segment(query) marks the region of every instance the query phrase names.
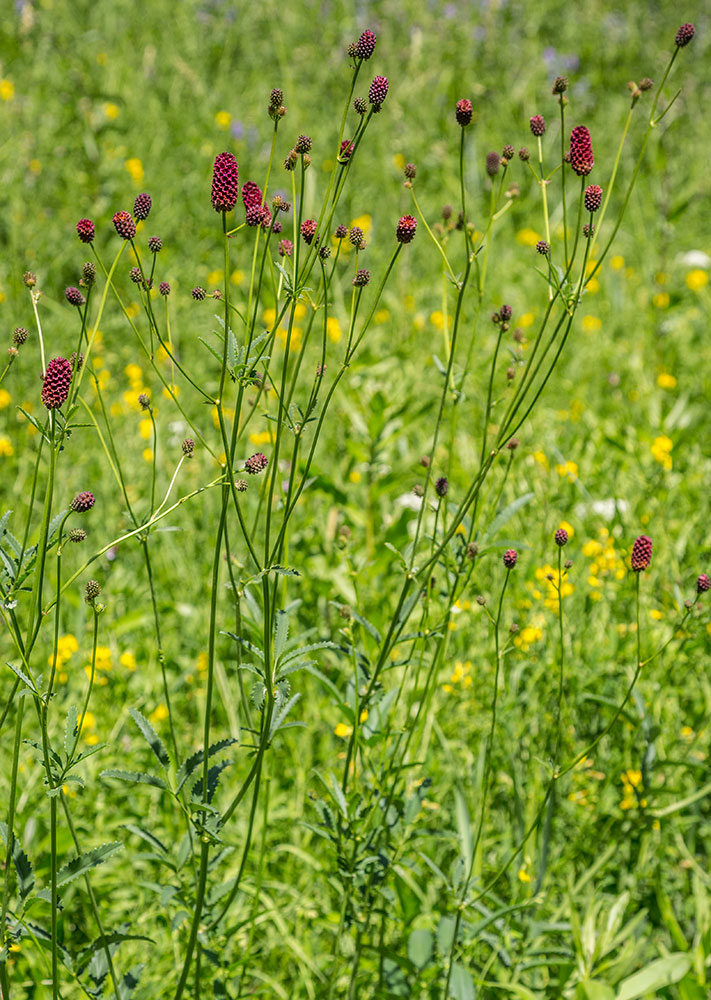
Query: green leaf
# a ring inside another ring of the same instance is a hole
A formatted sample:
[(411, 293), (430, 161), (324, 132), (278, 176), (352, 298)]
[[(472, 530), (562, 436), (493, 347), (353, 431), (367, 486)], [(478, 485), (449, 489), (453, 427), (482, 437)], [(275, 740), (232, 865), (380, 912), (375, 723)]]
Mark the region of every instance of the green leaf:
[(270, 739), (284, 723), (286, 717), (296, 703), (300, 700), (301, 694), (296, 693), (274, 714), (270, 728)]
[(136, 783), (145, 783), (163, 789), (168, 789), (167, 783), (162, 779), (157, 776), (143, 772), (135, 772), (118, 769), (106, 769), (99, 774), (103, 778), (115, 778), (124, 781)]
[(586, 979), (577, 984), (576, 995), (576, 1000), (614, 1000), (614, 991), (612, 987), (602, 981)]
[[(202, 762), (204, 758), (204, 754), (203, 749), (200, 749), (184, 761), (177, 773), (177, 791), (179, 792), (189, 777)], [(211, 745), (208, 750), (208, 758), (239, 742), (236, 738), (226, 738)]]
[(93, 868), (107, 860), (110, 856), (123, 848), (123, 842), (116, 841), (104, 844), (72, 859), (67, 865), (63, 866), (57, 874), (57, 888), (64, 886), (80, 876), (84, 875)]
[(129, 710), (131, 716), (143, 735), (163, 768), (167, 771), (170, 765), (170, 759), (166, 748), (162, 741), (158, 736), (150, 723), (138, 710), (131, 708)]
[(638, 1000), (663, 988), (676, 983), (684, 977), (691, 967), (691, 957), (685, 953), (677, 952), (652, 962), (647, 968), (623, 980), (619, 988), (614, 1000)]
[(151, 832), (136, 824), (128, 823), (123, 823), (121, 826), (142, 839), (162, 853), (167, 854), (169, 849)]
[(534, 492), (529, 492), (517, 498), (510, 504), (494, 519), (485, 532), (483, 541), (493, 538), (504, 524), (510, 520), (517, 512), (531, 501), (534, 496)]
[(34, 684), (26, 674), (18, 667), (7, 661), (7, 665), (16, 675), (30, 690), (33, 694), (38, 695), (39, 693)]
[[(21, 844), (17, 836), (13, 836), (12, 841), (12, 856), (18, 878), (18, 885), (20, 896), (23, 900), (30, 893), (33, 888), (35, 883), (35, 879), (31, 864), (27, 855), (22, 848)], [(8, 840), (8, 829), (6, 823), (0, 821), (0, 833), (7, 845)]]
[[(233, 764), (233, 760), (228, 759), (211, 766), (208, 772), (207, 802), (211, 803), (218, 785), (221, 772), (225, 769)], [(201, 776), (193, 787), (191, 793), (192, 798), (202, 801), (203, 791), (203, 779)]]
[(474, 983), (470, 973), (464, 966), (459, 963), (454, 963), (449, 988), (448, 996), (454, 1000), (476, 1000), (476, 991)]
[(408, 957), (413, 964), (419, 969), (424, 968), (430, 961), (432, 957), (434, 949), (434, 939), (432, 933), (426, 929), (419, 929), (412, 932), (409, 937), (408, 942)]
[[(77, 960), (77, 965), (81, 967), (86, 962), (98, 951), (105, 951), (107, 946), (116, 945), (128, 940), (143, 940), (151, 943), (155, 943), (153, 939), (144, 935), (132, 934), (119, 931), (114, 931), (108, 933), (101, 937), (96, 939), (88, 948), (83, 951)], [(111, 953), (113, 954), (114, 949), (110, 948)]]

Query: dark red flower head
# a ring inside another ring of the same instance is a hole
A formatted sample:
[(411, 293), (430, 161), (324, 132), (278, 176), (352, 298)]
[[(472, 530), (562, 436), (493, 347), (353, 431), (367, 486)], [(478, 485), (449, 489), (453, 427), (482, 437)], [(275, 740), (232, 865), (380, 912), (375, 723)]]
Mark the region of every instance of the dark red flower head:
[(443, 498), (448, 493), (449, 485), (447, 476), (438, 477), (435, 483), (435, 491), (440, 498)]
[(568, 533), (565, 529), (559, 528), (555, 533), (554, 538), (556, 543), (560, 548), (566, 545), (569, 539)]
[(162, 296), (166, 297), (170, 294), (171, 288), (169, 283), (165, 281), (161, 281), (159, 285), (159, 292)]
[(546, 125), (544, 117), (541, 115), (535, 115), (530, 118), (530, 129), (533, 135), (537, 137), (543, 136), (546, 130)]
[(539, 254), (544, 256), (548, 256), (550, 252), (550, 245), (544, 240), (539, 240), (536, 245), (536, 249)]
[(376, 112), (380, 110), (387, 96), (389, 85), (388, 79), (384, 76), (376, 76), (371, 83), (368, 97), (369, 101), (373, 106), (373, 111)]
[(455, 112), (456, 120), (460, 126), (465, 127), (471, 123), (473, 115), (473, 107), (472, 102), (468, 99), (460, 99), (456, 105)]
[(488, 175), (492, 177), (498, 172), (500, 164), (500, 157), (498, 152), (492, 151), (487, 154), (486, 161), (486, 170)]
[(70, 506), (72, 511), (83, 513), (91, 509), (95, 503), (95, 496), (90, 491), (84, 491), (77, 494), (73, 499)]
[(584, 202), (586, 211), (593, 213), (599, 210), (602, 202), (602, 188), (597, 185), (590, 185), (585, 189), (584, 196)]
[(344, 224), (339, 224), (336, 228), (334, 233), (334, 237), (339, 240), (344, 239), (348, 234), (348, 229)]
[(368, 60), (372, 55), (376, 45), (376, 35), (370, 30), (366, 29), (361, 35), (355, 47), (355, 54), (358, 59)]
[(146, 193), (141, 193), (136, 198), (134, 204), (134, 218), (138, 220), (143, 220), (147, 219), (151, 209), (152, 203), (150, 195)]
[(311, 244), (316, 234), (317, 224), (316, 220), (308, 219), (301, 223), (300, 230), (302, 237), (307, 244)]
[(506, 568), (510, 570), (514, 568), (517, 562), (517, 550), (510, 549), (506, 550), (503, 556), (503, 561)]
[(282, 239), (279, 243), (278, 247), (280, 256), (286, 256), (291, 257), (293, 250), (293, 242), (288, 239)]
[(224, 152), (219, 154), (214, 161), (211, 200), (215, 210), (219, 212), (228, 212), (234, 209), (239, 197), (239, 185), (238, 181), (239, 173), (237, 161), (231, 152)]
[(695, 32), (695, 28), (693, 24), (689, 23), (683, 23), (677, 31), (675, 38), (675, 42), (678, 47), (683, 47), (689, 44), (689, 42), (693, 39)]
[(257, 453), (246, 460), (244, 468), (246, 472), (252, 475), (260, 474), (268, 465), (268, 460), (263, 453)]
[(300, 135), (295, 144), (294, 148), (298, 154), (308, 154), (312, 148), (312, 139), (306, 135)]
[(85, 243), (92, 243), (95, 235), (95, 225), (93, 221), (86, 218), (84, 218), (79, 220), (76, 226), (76, 230), (80, 240)]
[(707, 574), (700, 574), (697, 580), (697, 590), (698, 594), (709, 591), (711, 588), (711, 580)]
[(417, 221), (412, 215), (405, 215), (399, 219), (396, 229), (396, 237), (398, 242), (402, 244), (408, 244), (414, 239), (417, 227)]
[(113, 223), (117, 234), (125, 240), (131, 240), (136, 234), (136, 226), (134, 221), (129, 212), (124, 210), (114, 214), (113, 219)]
[(77, 288), (73, 286), (69, 286), (65, 291), (66, 300), (72, 305), (79, 307), (84, 305), (86, 300), (81, 291)]
[(363, 288), (370, 282), (370, 272), (366, 269), (359, 269), (356, 274), (352, 282), (353, 286)]
[(55, 409), (61, 407), (68, 398), (72, 375), (72, 364), (67, 358), (58, 357), (50, 360), (44, 376), (41, 397), (43, 403), (47, 409)]
[(200, 286), (195, 286), (191, 291), (191, 295), (194, 300), (199, 301), (203, 301), (206, 297), (206, 290)]
[(638, 572), (646, 569), (650, 566), (653, 545), (652, 541), (647, 535), (641, 535), (634, 541), (631, 557), (631, 567), (633, 571)]
[(594, 165), (594, 157), (590, 134), (586, 126), (577, 126), (571, 131), (569, 156), (572, 169), (580, 176), (587, 176), (591, 171)]
[(342, 160), (349, 160), (354, 150), (354, 146), (351, 140), (346, 139), (341, 142), (339, 157)]
[(160, 237), (153, 235), (148, 240), (148, 246), (149, 250), (153, 253), (157, 253), (161, 250), (163, 245)]

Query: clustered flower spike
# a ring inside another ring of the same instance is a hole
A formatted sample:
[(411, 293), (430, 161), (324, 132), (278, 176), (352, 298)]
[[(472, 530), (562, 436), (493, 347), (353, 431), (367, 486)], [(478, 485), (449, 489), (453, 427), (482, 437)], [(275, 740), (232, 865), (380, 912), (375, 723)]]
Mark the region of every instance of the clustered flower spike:
[(268, 466), (268, 460), (264, 454), (258, 452), (246, 460), (244, 468), (247, 473), (254, 475), (261, 473)]
[(352, 282), (353, 286), (361, 288), (366, 286), (370, 281), (370, 272), (366, 269), (359, 269), (356, 274)]
[(18, 347), (23, 345), (27, 340), (29, 335), (27, 329), (21, 327), (17, 327), (13, 332), (13, 344)]
[(353, 107), (357, 114), (362, 115), (366, 114), (367, 108), (367, 102), (362, 98), (355, 98), (353, 102)]
[(584, 202), (586, 211), (593, 213), (599, 210), (602, 202), (602, 188), (597, 185), (590, 185), (585, 189), (584, 196)]
[(95, 225), (93, 221), (87, 218), (84, 218), (79, 220), (76, 226), (76, 230), (80, 240), (84, 243), (89, 244), (93, 242), (95, 234)]
[(165, 281), (159, 283), (159, 292), (162, 296), (166, 297), (170, 294), (171, 288), (170, 284)]
[(75, 543), (80, 543), (86, 540), (87, 534), (85, 530), (81, 528), (74, 528), (67, 533), (67, 537), (70, 542)]
[(435, 483), (435, 492), (440, 498), (444, 498), (448, 492), (449, 486), (447, 477), (443, 476), (437, 479)]
[(544, 256), (548, 256), (550, 252), (550, 245), (544, 240), (539, 240), (536, 245), (536, 250), (539, 254)]
[(150, 409), (150, 397), (145, 393), (140, 393), (137, 398), (137, 399), (142, 411), (146, 411)]
[(339, 224), (336, 228), (334, 235), (334, 239), (340, 240), (344, 239), (348, 234), (348, 229), (344, 224)]
[(645, 535), (641, 535), (634, 541), (631, 557), (631, 567), (633, 571), (639, 572), (647, 569), (650, 565), (653, 545), (651, 538)]
[(530, 157), (530, 153), (527, 147), (521, 147), (518, 152), (519, 159), (523, 162), (527, 162)]
[(79, 289), (73, 286), (69, 286), (65, 291), (65, 299), (72, 305), (79, 307), (85, 304), (85, 298)]
[(195, 444), (194, 440), (190, 438), (186, 438), (182, 443), (182, 451), (185, 457), (189, 458), (193, 456), (194, 452)]
[(160, 237), (153, 235), (148, 240), (148, 246), (149, 250), (153, 253), (157, 253), (161, 250), (163, 245)]
[(376, 45), (376, 35), (370, 30), (366, 29), (361, 35), (355, 47), (355, 54), (358, 59), (368, 60), (372, 55)]
[(559, 76), (555, 79), (552, 91), (553, 95), (559, 94), (563, 94), (567, 90), (568, 86), (568, 79), (563, 76)]
[(404, 170), (405, 177), (409, 180), (415, 179), (417, 171), (416, 165), (413, 163), (406, 163)]
[(146, 193), (141, 193), (136, 198), (134, 204), (134, 218), (138, 220), (143, 220), (147, 219), (151, 209), (152, 203), (150, 195)]
[(510, 570), (514, 568), (517, 562), (517, 551), (513, 549), (508, 549), (510, 550), (506, 550), (503, 556), (503, 562), (505, 567)]
[(559, 528), (555, 533), (554, 538), (556, 543), (560, 548), (566, 545), (569, 539), (568, 532), (563, 528)]
[(348, 236), (349, 242), (356, 248), (360, 250), (365, 248), (364, 234), (363, 229), (357, 226), (353, 226), (349, 231)]
[(697, 580), (697, 593), (701, 594), (710, 590), (711, 588), (711, 580), (707, 574), (700, 574)]
[(308, 154), (312, 148), (312, 139), (306, 135), (300, 135), (295, 144), (294, 148), (298, 154)]
[(471, 101), (467, 99), (462, 99), (457, 102), (455, 112), (456, 120), (461, 127), (466, 127), (471, 123), (473, 115), (473, 106)]
[(486, 170), (488, 175), (492, 177), (498, 172), (500, 164), (500, 157), (498, 153), (494, 151), (492, 151), (487, 154), (486, 161)]
[(143, 276), (141, 271), (139, 267), (135, 266), (130, 269), (129, 274), (130, 279), (133, 283), (140, 284), (143, 282)]
[(537, 137), (543, 136), (546, 130), (546, 125), (544, 117), (541, 115), (535, 115), (530, 118), (530, 129), (533, 135)]
[(113, 224), (118, 235), (125, 240), (130, 240), (134, 238), (136, 234), (136, 225), (130, 213), (124, 210), (114, 214), (113, 219)]
[(371, 83), (368, 98), (373, 108), (374, 113), (380, 111), (388, 92), (389, 84), (388, 79), (384, 76), (376, 76)]
[(89, 511), (95, 504), (95, 496), (90, 491), (83, 491), (76, 495), (71, 502), (71, 510), (75, 512), (82, 513)]
[(199, 301), (203, 301), (206, 297), (206, 290), (200, 286), (195, 286), (191, 291), (191, 295), (194, 300)]
[(70, 361), (62, 356), (50, 360), (45, 372), (41, 394), (42, 402), (47, 409), (55, 409), (60, 407), (67, 401), (72, 375), (72, 366)]
[(352, 141), (348, 139), (346, 139), (341, 142), (339, 154), (339, 158), (342, 160), (349, 160), (351, 157), (354, 150), (354, 145)]
[(79, 283), (85, 286), (89, 286), (93, 285), (96, 279), (97, 271), (95, 264), (90, 261), (86, 261), (82, 267), (82, 277)]
[(591, 171), (594, 165), (594, 158), (592, 144), (589, 130), (584, 126), (577, 126), (571, 131), (569, 156), (571, 166), (574, 172), (580, 176), (587, 176)]
[(412, 215), (405, 215), (399, 219), (396, 229), (396, 239), (401, 244), (408, 244), (414, 239), (417, 227), (417, 221)]
[(285, 257), (291, 257), (293, 250), (293, 242), (288, 239), (282, 239), (279, 243), (278, 249), (280, 256)]
[(214, 209), (219, 212), (228, 212), (234, 209), (239, 197), (239, 173), (237, 161), (231, 152), (219, 153), (214, 162), (211, 198)]
[(98, 598), (101, 593), (101, 587), (98, 582), (94, 580), (90, 580), (86, 585), (85, 592), (85, 600), (87, 604), (93, 605), (96, 598)]
[(316, 220), (308, 219), (303, 221), (300, 228), (300, 230), (302, 237), (307, 244), (311, 244), (316, 236), (317, 224)]
[(675, 42), (678, 47), (685, 47), (693, 39), (695, 32), (695, 28), (693, 24), (687, 22), (681, 25), (678, 30), (675, 37)]

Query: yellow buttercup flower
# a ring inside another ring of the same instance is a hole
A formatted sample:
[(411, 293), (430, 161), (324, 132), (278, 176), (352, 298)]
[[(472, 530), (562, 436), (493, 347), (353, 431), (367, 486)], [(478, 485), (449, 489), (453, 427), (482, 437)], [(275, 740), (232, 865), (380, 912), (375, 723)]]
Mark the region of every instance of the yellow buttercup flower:
[(708, 274), (705, 270), (699, 269), (694, 269), (688, 273), (685, 280), (688, 287), (693, 291), (698, 291), (707, 285), (709, 279)]
[(14, 97), (15, 91), (14, 84), (9, 79), (2, 79), (0, 82), (0, 100), (5, 101), (11, 101)]
[(218, 111), (215, 117), (216, 124), (221, 128), (226, 129), (230, 126), (232, 119), (230, 113), (227, 111), (221, 110), (223, 111)]
[(142, 161), (136, 157), (132, 157), (125, 161), (125, 168), (135, 183), (139, 184), (143, 181), (144, 171)]
[(667, 389), (672, 389), (676, 387), (677, 383), (676, 377), (666, 372), (661, 372), (657, 378), (657, 385), (662, 388)]

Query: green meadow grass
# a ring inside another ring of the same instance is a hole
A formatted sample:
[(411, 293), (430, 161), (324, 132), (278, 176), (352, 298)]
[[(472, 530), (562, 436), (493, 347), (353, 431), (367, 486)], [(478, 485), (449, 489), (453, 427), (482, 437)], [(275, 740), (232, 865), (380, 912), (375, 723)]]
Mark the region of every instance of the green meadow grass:
[[(471, 96), (477, 117), (467, 133), (469, 216), (482, 232), (490, 209), (485, 154), (508, 143), (537, 155), (527, 119), (546, 115), (545, 159), (560, 156), (560, 128), (552, 78), (569, 76), (567, 123), (589, 125), (597, 163), (591, 181), (606, 186), (630, 103), (627, 81), (661, 77), (680, 21), (695, 21), (697, 36), (678, 56), (664, 96), (683, 90), (653, 135), (618, 237), (583, 299), (562, 358), (515, 451), (503, 453), (481, 496), (481, 518), (490, 528), (464, 594), (448, 613), (446, 572), (438, 565), (423, 603), (448, 634), (426, 694), (436, 637), (398, 644), (382, 677), (383, 706), (361, 721), (365, 744), (345, 819), (327, 775), (340, 779), (357, 713), (351, 659), (330, 648), (313, 654), (319, 672), (292, 676), (300, 701), (267, 754), (253, 816), (248, 795), (234, 816), (207, 883), (226, 900), (251, 836), (240, 892), (216, 934), (203, 925), (186, 995), (297, 997), (474, 997), (703, 1000), (711, 989), (709, 599), (702, 597), (679, 628), (698, 575), (709, 570), (707, 421), (711, 379), (706, 109), (711, 95), (708, 13), (663, 2), (642, 11), (603, 3), (372, 3), (357, 10), (341, 2), (237, 7), (224, 3), (17, 3), (2, 11), (0, 309), (7, 346), (17, 325), (31, 333), (0, 389), (2, 508), (20, 534), (33, 478), (39, 437), (17, 405), (42, 416), (39, 348), (24, 271), (36, 272), (47, 357), (72, 354), (79, 332), (77, 313), (63, 298), (90, 254), (73, 230), (82, 215), (96, 220), (98, 252), (109, 263), (119, 246), (110, 218), (147, 190), (154, 205), (136, 244), (160, 234), (155, 280), (168, 280), (172, 339), (186, 368), (215, 392), (219, 375), (200, 338), (211, 340), (224, 304), (192, 301), (191, 287), (225, 287), (220, 220), (210, 204), (211, 164), (222, 149), (235, 152), (243, 180), (264, 181), (273, 126), (266, 112), (271, 87), (283, 87), (285, 104), (269, 191), (291, 199), (291, 177), (280, 165), (300, 132), (313, 137), (313, 163), (305, 175), (304, 217), (318, 214), (349, 81), (347, 43), (371, 25), (379, 43), (355, 90), (365, 95), (370, 74), (387, 74), (391, 90), (357, 154), (335, 222), (365, 226), (371, 296), (392, 255), (397, 218), (415, 210), (402, 167), (416, 163), (415, 194), (431, 227), (459, 200), (457, 99)], [(295, 647), (329, 641), (373, 659), (395, 609), (404, 575), (399, 562), (413, 531), (413, 485), (423, 484), (446, 362), (446, 321), (455, 297), (423, 225), (400, 256), (367, 338), (333, 401), (304, 497), (290, 526), (283, 562), (301, 575), (278, 582)], [(146, 966), (120, 986), (123, 997), (174, 996), (192, 916), (195, 860), (181, 854), (186, 825), (179, 809), (155, 788), (100, 777), (108, 767), (144, 772), (157, 764), (128, 711), (137, 708), (173, 749), (142, 548), (132, 539), (101, 555), (63, 595), (52, 734), (61, 745), (66, 710), (82, 703), (91, 656), (93, 616), (82, 595), (90, 575), (103, 587), (95, 687), (79, 745), (107, 745), (82, 766), (86, 787), (65, 789), (83, 850), (120, 840), (124, 847), (90, 874), (105, 930), (136, 935), (113, 952), (122, 975)], [(545, 235), (539, 190), (518, 156), (505, 177), (521, 191), (495, 229), (470, 381), (455, 406), (456, 430), (432, 456), (433, 475), (450, 477), (445, 509), (451, 517), (476, 470), (496, 326), (486, 317), (508, 302), (514, 313), (495, 374), (502, 395), (521, 329), (524, 359), (547, 300), (534, 243)], [(221, 497), (215, 488), (179, 507), (151, 535), (151, 554), (176, 741), (183, 758), (202, 746), (213, 548)], [(93, 355), (132, 506), (148, 511), (154, 456), (159, 496), (165, 494), (189, 430), (109, 295)], [(225, 571), (220, 580), (212, 739), (240, 738), (215, 800), (227, 804), (250, 768), (253, 678), (236, 665), (249, 657), (226, 632), (259, 642), (263, 621), (257, 586), (245, 588), (237, 616)], [(64, 548), (63, 571), (70, 577), (94, 551), (133, 528), (105, 451), (86, 413), (57, 465), (56, 511), (88, 488), (98, 501), (82, 521), (88, 542)], [(41, 757), (21, 746), (15, 831), (34, 867), (37, 888), (49, 887), (49, 814)], [(7, 946), (13, 997), (51, 997), (50, 903), (32, 902), (25, 937)], [(99, 938), (84, 880), (63, 889), (59, 937), (74, 955)], [(492, 626), (505, 576), (501, 553), (518, 549), (501, 619), (502, 663), (485, 823), (477, 840), (496, 664)], [(605, 231), (620, 208), (646, 125), (651, 96), (644, 93), (635, 110)], [(219, 450), (214, 413), (160, 357), (157, 364), (197, 428)], [(99, 946), (78, 979), (63, 969), (62, 997), (114, 995)], [(554, 533), (563, 523), (570, 533), (562, 615), (564, 678), (559, 748), (556, 743), (560, 646)], [(336, 373), (348, 326), (350, 277), (334, 290), (327, 370)], [(243, 231), (230, 243), (230, 295), (246, 307), (253, 246)], [(214, 480), (219, 467), (201, 445), (180, 471), (175, 498)], [(250, 454), (272, 447), (265, 397), (251, 390)], [(636, 535), (654, 540), (651, 568), (640, 576), (639, 628), (629, 556)], [(410, 732), (407, 761), (368, 855), (367, 838)], [(8, 800), (16, 702), (2, 728), (1, 800)], [(47, 676), (53, 648), (51, 615), (34, 650), (34, 673)], [(125, 253), (115, 279), (131, 315), (141, 312)], [(233, 573), (242, 580), (252, 571), (235, 525), (229, 535)], [(549, 187), (553, 240), (562, 234), (558, 174)], [(268, 326), (278, 272), (271, 263), (259, 320)], [(57, 850), (62, 864), (76, 852), (61, 810)], [(571, 762), (601, 739), (550, 791), (552, 762)], [(660, 648), (606, 735), (636, 670)], [(158, 439), (136, 400), (141, 390), (153, 400)], [(467, 865), (473, 888), (452, 942)], [(261, 513), (251, 481), (245, 505), (250, 525)], [(462, 236), (455, 230), (443, 237), (454, 261)], [(26, 696), (27, 739), (40, 732)], [(6, 631), (1, 663), (17, 656)], [(4, 666), (3, 707), (15, 679)]]

